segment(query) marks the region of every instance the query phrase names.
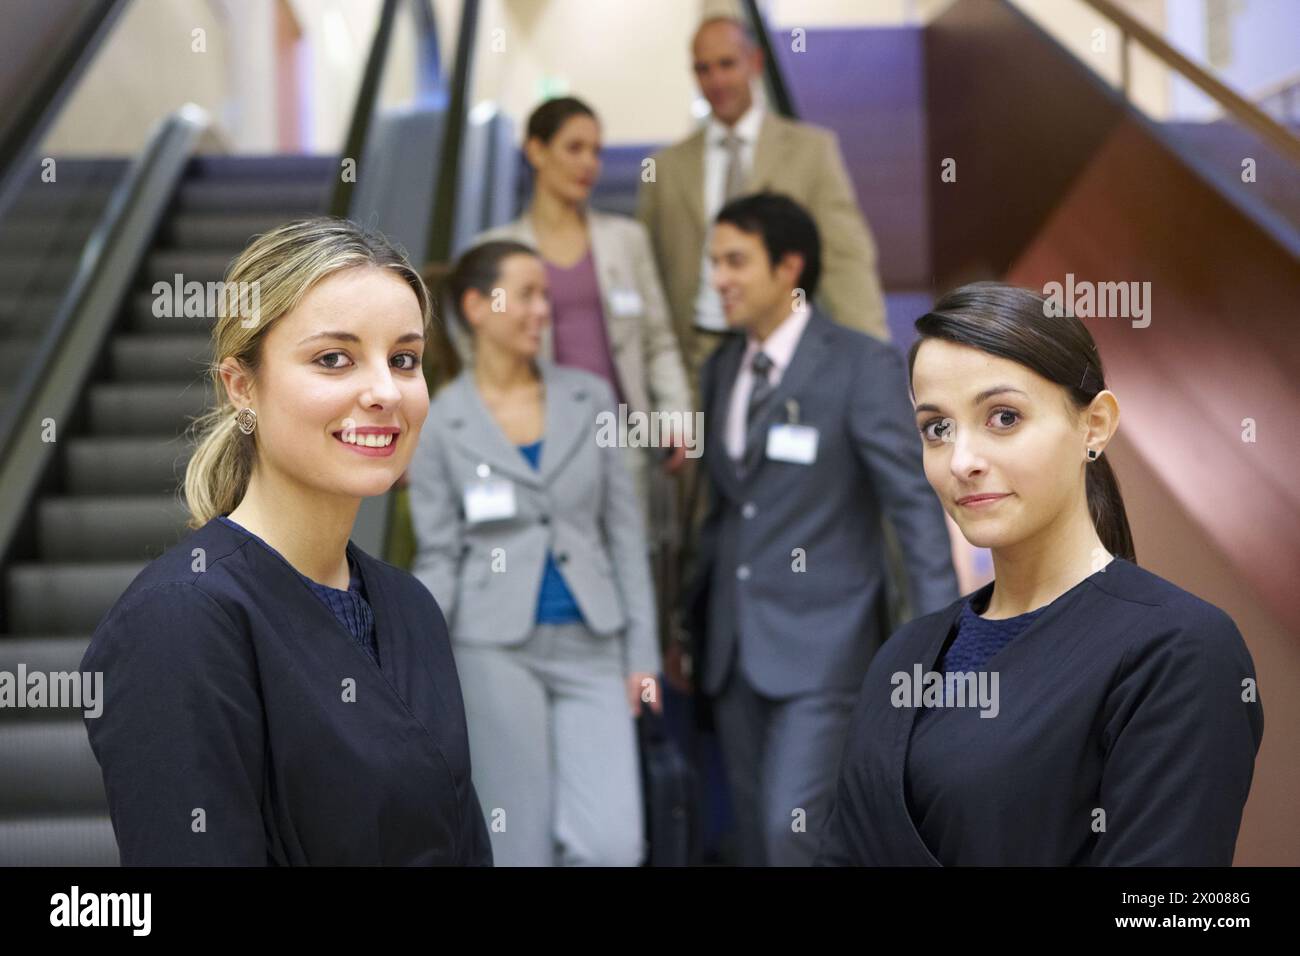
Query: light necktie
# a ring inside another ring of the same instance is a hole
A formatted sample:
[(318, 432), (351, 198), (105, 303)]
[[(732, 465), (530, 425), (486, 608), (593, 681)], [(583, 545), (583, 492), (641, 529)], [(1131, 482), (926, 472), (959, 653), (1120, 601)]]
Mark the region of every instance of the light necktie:
[(745, 141), (733, 131), (728, 131), (722, 140), (727, 156), (726, 176), (724, 188), (724, 203), (729, 201), (744, 193), (745, 187), (745, 175), (742, 159), (742, 148)]

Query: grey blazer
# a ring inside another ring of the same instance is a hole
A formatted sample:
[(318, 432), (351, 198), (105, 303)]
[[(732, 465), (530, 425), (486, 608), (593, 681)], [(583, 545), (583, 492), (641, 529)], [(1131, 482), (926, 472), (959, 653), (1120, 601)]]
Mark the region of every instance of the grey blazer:
[(762, 447), (770, 425), (787, 421), (789, 399), (797, 402), (798, 422), (819, 429), (817, 460), (809, 465), (768, 460), (760, 454), (742, 479), (724, 448), (728, 403), (746, 345), (738, 335), (714, 351), (702, 370), (702, 401), (706, 410), (704, 461), (709, 479), (710, 508), (701, 533), (700, 557), (690, 593), (708, 596), (701, 687), (714, 696), (722, 690), (740, 643), (746, 679), (759, 691), (773, 698), (833, 689), (858, 690), (873, 652), (888, 635), (881, 632), (885, 560), (881, 516), (889, 515), (903, 552), (913, 606), (919, 616), (947, 606), (959, 596), (943, 510), (923, 474), (921, 439), (914, 424), (902, 358), (891, 345), (841, 325), (814, 310), (778, 387), (749, 428), (746, 448)]
[[(523, 643), (533, 630), (546, 553), (551, 550), (589, 628), (598, 635), (623, 636), (627, 673), (660, 671), (656, 616), (642, 513), (620, 447), (597, 442), (598, 414), (604, 410), (617, 416), (613, 393), (602, 379), (588, 372), (538, 360), (545, 396), (545, 429), (538, 471), (510, 443), (481, 399), (469, 367), (434, 398), (410, 468), (410, 501), (417, 551), (413, 573), (430, 590), (445, 613), (453, 640), (467, 643), (505, 645)], [(479, 478), (480, 465), (486, 465), (491, 475), (514, 483), (515, 517), (470, 523), (465, 516), (463, 491)]]

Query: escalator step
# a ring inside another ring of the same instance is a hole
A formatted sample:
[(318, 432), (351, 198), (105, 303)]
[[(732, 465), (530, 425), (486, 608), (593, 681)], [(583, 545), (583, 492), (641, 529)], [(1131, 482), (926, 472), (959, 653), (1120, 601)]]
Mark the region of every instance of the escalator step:
[(201, 382), (188, 383), (103, 383), (92, 385), (89, 390), (90, 428), (95, 435), (150, 435), (168, 437), (180, 434), (187, 426), (191, 417), (199, 415), (206, 409), (209, 399), (209, 391)]
[(0, 766), (6, 769), (0, 776), (0, 819), (26, 815), (97, 814), (105, 812), (107, 804), (101, 771), (92, 751), (82, 716), (36, 721), (9, 721), (0, 723)]
[(225, 250), (213, 251), (194, 251), (157, 248), (149, 253), (141, 277), (144, 288), (152, 294), (156, 283), (162, 281), (169, 287), (174, 286), (176, 274), (181, 274), (182, 292), (184, 296), (183, 284), (196, 281), (202, 283), (221, 281), (233, 257), (233, 253)]
[(159, 381), (188, 382), (202, 375), (207, 370), (211, 353), (211, 338), (205, 334), (177, 335), (117, 335), (112, 342), (112, 377), (121, 382), (154, 382)]
[(100, 621), (146, 564), (141, 561), (65, 564), (37, 563), (16, 563), (9, 566), (6, 577), (10, 632), (18, 635), (91, 633)]
[(38, 506), (38, 532), (39, 554), (45, 561), (108, 561), (153, 560), (184, 536), (188, 510), (176, 496), (155, 495), (151, 496), (90, 496), (42, 499)]
[(173, 216), (161, 227), (157, 241), (160, 246), (184, 250), (224, 250), (232, 257), (250, 243), (254, 236), (267, 232), (283, 223), (299, 217), (293, 214), (259, 213), (181, 213)]
[(119, 866), (120, 857), (110, 819), (106, 813), (63, 816), (33, 816), (10, 820), (0, 820), (0, 867), (51, 866)]
[(75, 495), (172, 493), (183, 483), (185, 468), (193, 449), (182, 436), (165, 441), (154, 438), (120, 437), (81, 437), (69, 439), (66, 444), (66, 486), (69, 493)]
[(318, 215), (327, 208), (330, 184), (326, 182), (240, 182), (228, 180), (197, 180), (182, 183), (177, 194), (175, 209), (179, 213), (200, 212), (264, 212), (271, 210), (284, 213), (286, 220)]
[[(89, 636), (0, 636), (0, 671), (16, 672), (18, 663), (25, 663), (28, 671), (69, 671), (78, 669), (89, 642)], [(0, 718), (5, 714), (5, 710), (0, 710)]]

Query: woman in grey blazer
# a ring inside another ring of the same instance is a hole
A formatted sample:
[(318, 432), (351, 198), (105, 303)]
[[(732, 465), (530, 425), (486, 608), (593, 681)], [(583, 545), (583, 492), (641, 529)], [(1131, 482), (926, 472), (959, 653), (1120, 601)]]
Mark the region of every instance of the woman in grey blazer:
[[(543, 102), (529, 117), (523, 151), (534, 174), (534, 187), (527, 208), (517, 220), (483, 233), (474, 242), (511, 238), (537, 249), (548, 279), (552, 300), (552, 325), (542, 335), (540, 355), (561, 365), (584, 368), (602, 377), (631, 413), (673, 415), (663, 422), (684, 422), (692, 406), (690, 385), (645, 227), (634, 218), (594, 210), (587, 205), (601, 169), (601, 134), (599, 121), (589, 106), (574, 97), (562, 97)], [(669, 474), (679, 471), (686, 453), (681, 441), (699, 436), (679, 435), (671, 455), (664, 448), (627, 447), (627, 463), (643, 505), (649, 502), (650, 470), (658, 459)], [(463, 357), (471, 345), (462, 335), (457, 342)]]
[(410, 469), (410, 501), (417, 546), (414, 574), (430, 589), (447, 616), (467, 713), (473, 780), (482, 803), (497, 865), (638, 865), (643, 857), (643, 813), (634, 718), (643, 702), (659, 711), (659, 652), (643, 518), (617, 439), (614, 396), (599, 376), (538, 358), (541, 336), (550, 314), (545, 270), (534, 251), (518, 242), (496, 241), (464, 253), (447, 281), (457, 317), (474, 340), (473, 362), (435, 397)]

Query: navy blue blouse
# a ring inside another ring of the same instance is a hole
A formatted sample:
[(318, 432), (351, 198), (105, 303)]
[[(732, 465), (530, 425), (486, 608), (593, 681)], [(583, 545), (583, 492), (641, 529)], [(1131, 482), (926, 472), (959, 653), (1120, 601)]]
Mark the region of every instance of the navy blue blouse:
[(967, 600), (963, 605), (957, 627), (957, 634), (941, 661), (940, 670), (944, 672), (966, 672), (978, 670), (1029, 626), (1042, 613), (1043, 607), (1010, 618), (993, 620), (983, 618), (975, 609), (971, 600)]
[[(332, 613), (357, 644), (378, 667), (379, 661), (373, 610), (366, 599), (363, 580), (357, 567), (349, 553), (348, 558), (350, 577), (349, 589), (344, 590), (322, 585), (293, 569)], [(265, 548), (292, 568), (287, 559), (263, 539), (224, 515), (219, 515), (220, 521), (253, 537)]]

